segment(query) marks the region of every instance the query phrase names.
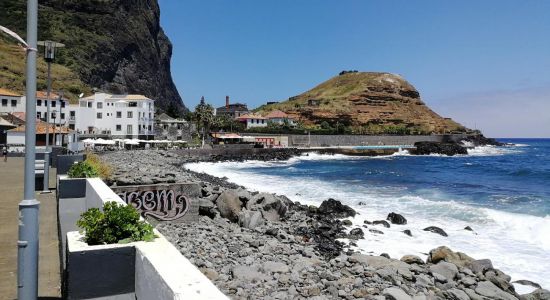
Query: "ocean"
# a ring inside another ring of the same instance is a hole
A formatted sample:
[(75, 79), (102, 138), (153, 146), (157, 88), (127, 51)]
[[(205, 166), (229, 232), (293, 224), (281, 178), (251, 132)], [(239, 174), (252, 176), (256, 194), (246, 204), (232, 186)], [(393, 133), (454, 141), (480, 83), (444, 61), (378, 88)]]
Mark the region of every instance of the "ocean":
[[(408, 225), (393, 225), (389, 228), (367, 225), (382, 231), (384, 235), (374, 234), (365, 229), (365, 239), (359, 240), (357, 250), (370, 254), (388, 253), (391, 257), (398, 258), (406, 254), (414, 254), (424, 258), (431, 249), (445, 245), (456, 251), (461, 251), (477, 259), (490, 258), (494, 266), (512, 276), (512, 280), (527, 279), (539, 283), (545, 288), (550, 288), (550, 139), (498, 139), (515, 146), (495, 147), (487, 146), (470, 149), (467, 155), (450, 157), (434, 155), (426, 156), (413, 156), (404, 151), (390, 156), (372, 157), (358, 157), (311, 154), (280, 162), (261, 162), (257, 161), (189, 164), (186, 168), (220, 177), (227, 177), (229, 181), (242, 185), (252, 190), (282, 194), (300, 203), (318, 205), (325, 199), (334, 198), (354, 208), (360, 214), (351, 219), (354, 225), (362, 226), (364, 220), (384, 220), (390, 211), (402, 214), (408, 221)], [(444, 237), (421, 229), (433, 225), (444, 229), (450, 236)], [(404, 229), (411, 229), (413, 236), (409, 237), (403, 233)], [(467, 226), (473, 228), (474, 232), (463, 230)]]

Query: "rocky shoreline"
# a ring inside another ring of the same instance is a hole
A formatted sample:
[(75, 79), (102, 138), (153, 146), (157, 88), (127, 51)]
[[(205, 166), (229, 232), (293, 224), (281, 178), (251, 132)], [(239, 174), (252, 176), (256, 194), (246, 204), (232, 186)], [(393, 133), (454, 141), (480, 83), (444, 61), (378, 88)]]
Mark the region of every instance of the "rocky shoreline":
[[(517, 294), (509, 276), (494, 268), (488, 259), (477, 260), (442, 246), (430, 251), (427, 261), (413, 255), (396, 258), (366, 255), (353, 251), (354, 241), (363, 238), (366, 231), (381, 231), (387, 226), (406, 224), (407, 220), (397, 212), (388, 212), (387, 220), (374, 220), (362, 227), (354, 226), (346, 219), (355, 215), (355, 210), (333, 199), (327, 199), (318, 207), (295, 203), (283, 196), (252, 192), (221, 178), (189, 171), (182, 167), (189, 160), (168, 151), (127, 151), (102, 154), (102, 158), (114, 167), (112, 185), (125, 185), (178, 182), (193, 182), (201, 185), (200, 211), (201, 216), (198, 222), (189, 224), (173, 222), (159, 224), (157, 228), (223, 292), (232, 299), (465, 299), (550, 299), (550, 292), (526, 280), (520, 283), (538, 288), (527, 296)], [(444, 235), (443, 229), (431, 226), (424, 230)], [(264, 159), (273, 159), (267, 155)]]

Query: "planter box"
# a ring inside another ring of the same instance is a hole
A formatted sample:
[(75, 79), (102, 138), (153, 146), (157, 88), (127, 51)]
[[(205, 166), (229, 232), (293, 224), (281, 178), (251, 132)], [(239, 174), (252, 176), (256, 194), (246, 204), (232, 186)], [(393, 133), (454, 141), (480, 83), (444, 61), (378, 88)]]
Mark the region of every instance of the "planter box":
[(67, 233), (67, 240), (66, 263), (64, 294), (68, 299), (93, 299), (106, 297), (110, 297), (118, 299), (135, 299), (135, 247), (132, 243), (128, 244), (97, 245), (91, 246), (83, 242), (83, 236), (78, 232), (74, 231)]

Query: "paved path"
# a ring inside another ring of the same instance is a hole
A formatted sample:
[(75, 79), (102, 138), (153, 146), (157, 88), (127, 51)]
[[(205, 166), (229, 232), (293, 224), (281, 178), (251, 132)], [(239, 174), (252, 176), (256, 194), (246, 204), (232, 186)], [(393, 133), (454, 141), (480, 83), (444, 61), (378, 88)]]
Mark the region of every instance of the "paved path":
[[(19, 158), (10, 157), (7, 163), (0, 161), (0, 217), (0, 299), (15, 299), (17, 294), (17, 254), (18, 220), (18, 204), (21, 200), (23, 195), (23, 176), (24, 158)], [(39, 297), (45, 299), (53, 299), (60, 298), (60, 281), (59, 244), (57, 232), (57, 213), (55, 197), (55, 193), (47, 194), (37, 193), (37, 199), (41, 202), (40, 211), (40, 243), (39, 254), (40, 258), (39, 269)], [(51, 171), (50, 176), (50, 187), (55, 187), (55, 171)]]

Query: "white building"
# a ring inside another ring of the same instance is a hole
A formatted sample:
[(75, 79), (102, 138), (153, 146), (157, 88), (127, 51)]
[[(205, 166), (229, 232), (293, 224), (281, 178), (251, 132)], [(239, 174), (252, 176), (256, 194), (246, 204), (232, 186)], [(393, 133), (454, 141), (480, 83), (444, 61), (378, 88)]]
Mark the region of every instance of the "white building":
[(21, 100), (22, 95), (20, 95), (17, 93), (6, 89), (0, 88), (0, 112), (3, 113), (10, 113), (20, 111), (17, 109), (20, 109), (22, 101)]
[(75, 105), (69, 105), (66, 125), (71, 129), (78, 131), (81, 137), (92, 136), (103, 136), (115, 138), (129, 138), (154, 139), (154, 100), (141, 95), (115, 95), (104, 93), (96, 93), (95, 95), (79, 99), (79, 103)]
[[(0, 88), (0, 113), (9, 113), (26, 112), (26, 96), (20, 95), (14, 92)], [(65, 124), (66, 118), (66, 113), (68, 105), (68, 99), (60, 97), (58, 94), (51, 92), (49, 97), (50, 105), (50, 123)], [(48, 99), (46, 91), (37, 91), (36, 96), (36, 118), (46, 122), (47, 107)]]
[(243, 122), (246, 124), (246, 128), (261, 127), (267, 127), (268, 123), (267, 118), (260, 115), (254, 114), (247, 114), (237, 117), (237, 121)]

